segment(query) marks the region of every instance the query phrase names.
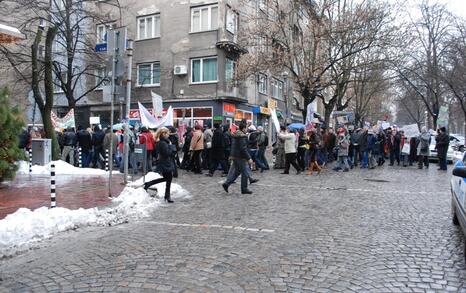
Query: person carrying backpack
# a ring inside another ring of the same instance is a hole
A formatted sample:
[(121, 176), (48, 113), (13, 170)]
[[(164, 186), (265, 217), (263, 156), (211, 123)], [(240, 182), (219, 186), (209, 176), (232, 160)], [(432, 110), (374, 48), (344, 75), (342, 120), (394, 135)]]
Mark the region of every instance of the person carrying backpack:
[(269, 139), (266, 132), (265, 133), (262, 126), (257, 126), (257, 131), (259, 132), (258, 139), (258, 158), (262, 163), (265, 167), (265, 171), (270, 169), (269, 165), (265, 156), (266, 149), (268, 145), (269, 141)]
[(421, 134), (418, 137), (417, 156), (418, 154), (418, 169), (422, 169), (424, 165), (427, 169), (429, 166), (429, 162), (428, 157), (429, 159), (430, 152), (429, 145), (430, 147), (431, 136), (429, 132), (427, 131), (427, 127), (423, 126), (421, 130)]

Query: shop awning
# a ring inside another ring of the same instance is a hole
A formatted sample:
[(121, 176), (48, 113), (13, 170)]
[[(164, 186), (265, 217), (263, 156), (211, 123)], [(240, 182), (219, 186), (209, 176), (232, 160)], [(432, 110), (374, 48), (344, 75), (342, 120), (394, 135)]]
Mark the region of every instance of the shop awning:
[(0, 23), (0, 44), (8, 44), (15, 43), (17, 42), (25, 39), (25, 37), (18, 29)]

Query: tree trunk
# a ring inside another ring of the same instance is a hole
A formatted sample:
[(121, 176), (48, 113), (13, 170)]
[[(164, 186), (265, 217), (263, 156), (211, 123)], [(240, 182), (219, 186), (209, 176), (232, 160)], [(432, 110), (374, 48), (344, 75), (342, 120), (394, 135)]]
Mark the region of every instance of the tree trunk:
[(331, 114), (334, 108), (334, 103), (330, 103), (328, 104), (324, 104), (325, 110), (324, 117), (326, 125), (326, 129), (329, 129), (330, 127), (330, 120)]

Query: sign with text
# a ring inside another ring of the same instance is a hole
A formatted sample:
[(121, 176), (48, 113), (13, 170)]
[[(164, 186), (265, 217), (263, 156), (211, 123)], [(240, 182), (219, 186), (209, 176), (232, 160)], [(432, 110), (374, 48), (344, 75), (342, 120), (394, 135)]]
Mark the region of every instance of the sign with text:
[(223, 115), (227, 117), (234, 117), (235, 115), (236, 110), (236, 106), (234, 104), (224, 103), (223, 106)]
[(420, 135), (420, 132), (417, 124), (412, 124), (410, 125), (406, 125), (401, 129), (403, 130), (406, 137), (416, 137)]

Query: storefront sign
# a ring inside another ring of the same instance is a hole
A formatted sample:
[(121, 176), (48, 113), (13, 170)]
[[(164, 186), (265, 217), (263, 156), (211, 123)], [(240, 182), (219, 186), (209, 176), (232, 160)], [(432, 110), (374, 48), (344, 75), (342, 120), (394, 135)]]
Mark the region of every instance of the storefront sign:
[(223, 119), (223, 117), (221, 116), (213, 116), (213, 120), (220, 121), (224, 120)]
[(273, 98), (269, 98), (268, 101), (268, 108), (271, 109), (276, 109), (277, 107), (277, 100), (276, 102)]
[(269, 108), (264, 107), (260, 107), (260, 113), (265, 115), (269, 115), (270, 116), (271, 114)]
[(92, 125), (96, 124), (100, 124), (100, 117), (96, 116), (98, 117), (90, 117), (90, 124)]
[(227, 117), (234, 117), (235, 115), (236, 110), (236, 106), (234, 104), (224, 103), (223, 106), (223, 115)]

